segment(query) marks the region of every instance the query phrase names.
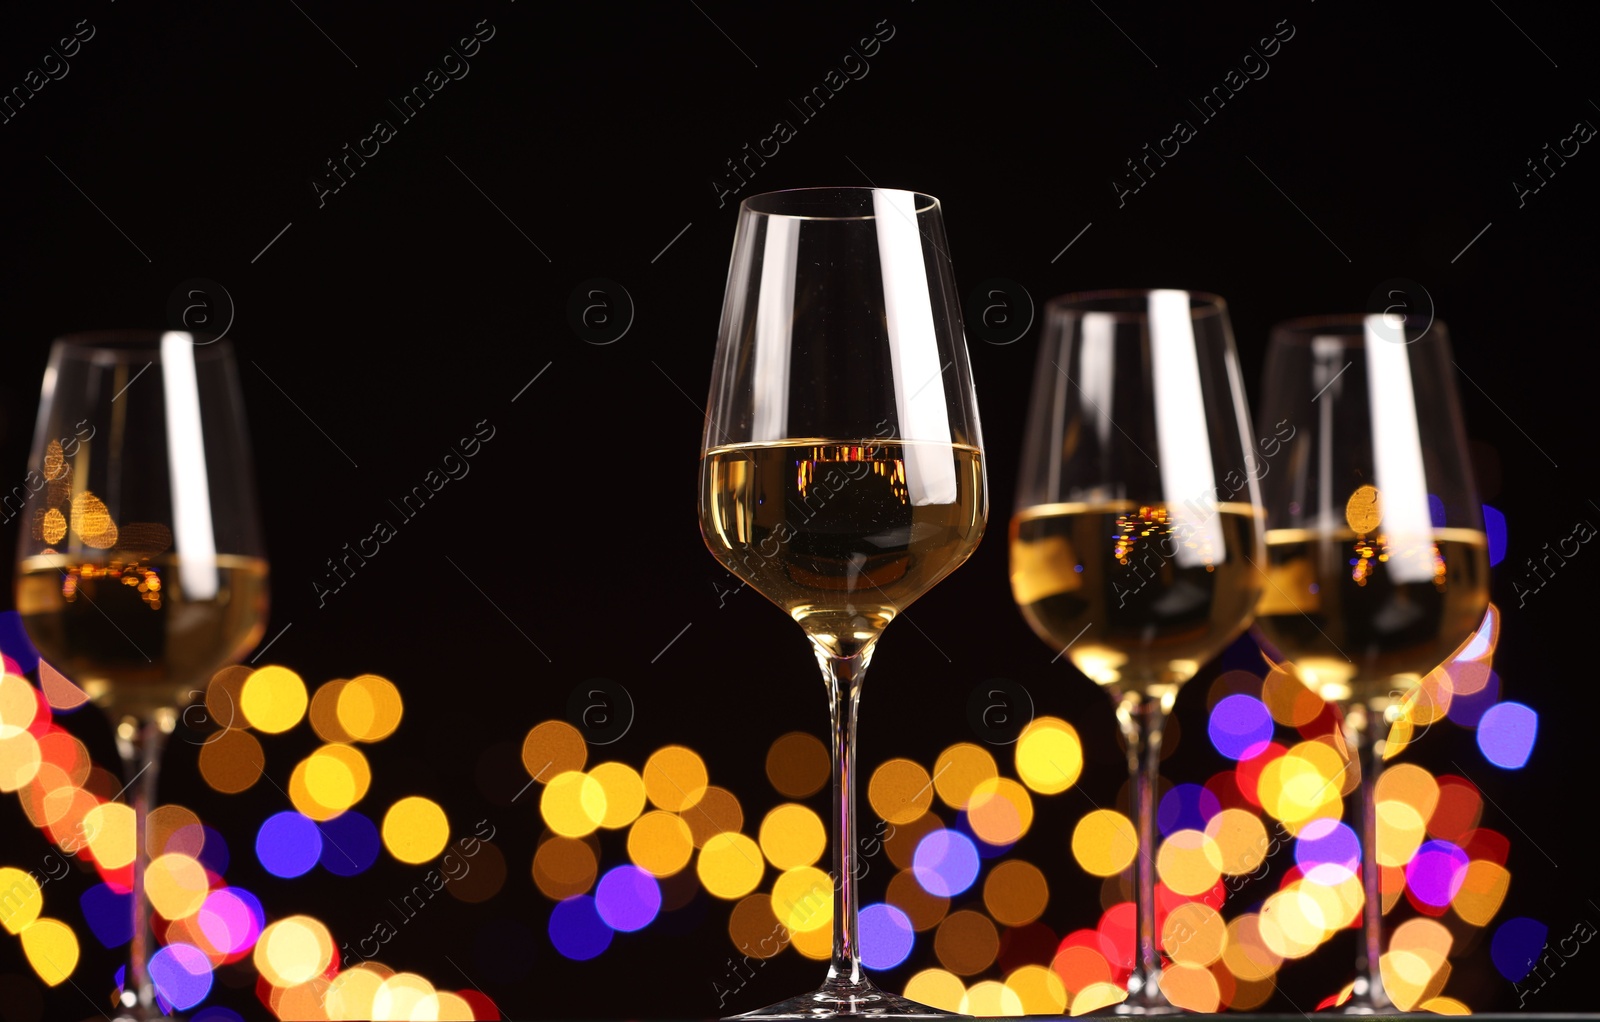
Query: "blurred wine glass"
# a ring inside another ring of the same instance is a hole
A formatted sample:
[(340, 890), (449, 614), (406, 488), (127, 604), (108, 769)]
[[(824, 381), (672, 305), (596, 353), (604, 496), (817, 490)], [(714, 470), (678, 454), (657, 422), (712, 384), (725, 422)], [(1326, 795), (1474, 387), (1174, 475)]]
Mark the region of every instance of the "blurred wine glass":
[(1180, 687), (1246, 629), (1261, 586), (1262, 519), (1249, 421), (1225, 304), (1215, 296), (1176, 290), (1122, 290), (1061, 296), (1047, 304), (1009, 540), (1013, 598), (1037, 634), (1111, 695), (1125, 740), (1136, 835), (1128, 835), (1137, 924), (1136, 958), (1119, 1014), (1175, 1012), (1161, 988), (1163, 956), (1155, 924), (1155, 811), (1163, 729)]
[(112, 720), (133, 812), (99, 815), (101, 828), (130, 826), (132, 835), (88, 834), (90, 846), (133, 848), (133, 932), (126, 978), (117, 1001), (125, 1019), (161, 1018), (148, 965), (154, 946), (144, 889), (146, 817), (153, 806), (161, 750), (182, 703), (198, 695), (216, 670), (240, 659), (261, 638), (268, 611), (268, 570), (258, 523), (242, 400), (230, 344), (186, 333), (126, 331), (68, 335), (55, 341), (43, 384), (16, 564), (16, 602), (25, 629), (44, 660), (79, 685)]
[(1363, 926), (1354, 983), (1345, 1013), (1366, 1014), (1396, 1010), (1381, 978), (1381, 898), (1379, 884), (1376, 786), (1382, 762), (1402, 747), (1384, 729), (1404, 719), (1425, 675), (1451, 659), (1484, 619), (1489, 597), (1488, 546), (1473, 481), (1445, 323), (1392, 314), (1300, 318), (1274, 327), (1264, 370), (1262, 421), (1291, 423), (1294, 430), (1279, 465), (1262, 483), (1267, 519), (1267, 577), (1255, 624), (1269, 652), (1289, 661), (1295, 674), (1317, 695), (1342, 707), (1346, 765), (1339, 792), (1350, 795), (1362, 850), (1360, 890), (1349, 895), (1361, 904)]

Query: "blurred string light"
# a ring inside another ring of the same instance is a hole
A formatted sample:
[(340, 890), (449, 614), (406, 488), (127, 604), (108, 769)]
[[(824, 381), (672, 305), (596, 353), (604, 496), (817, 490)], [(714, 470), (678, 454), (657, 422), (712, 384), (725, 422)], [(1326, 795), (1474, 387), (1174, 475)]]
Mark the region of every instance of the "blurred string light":
[[(259, 897), (225, 880), (230, 854), (224, 837), (186, 806), (167, 805), (155, 808), (147, 818), (145, 887), (158, 944), (148, 966), (161, 1009), (189, 1012), (196, 1022), (239, 1020), (229, 1008), (201, 1007), (212, 991), (215, 969), (248, 958), (264, 982), (257, 988), (264, 1003), (281, 1018), (372, 1019), (469, 1019), (501, 1017), (481, 992), (437, 990), (426, 978), (367, 961), (344, 970), (328, 925), (308, 914), (269, 921)], [(404, 714), (398, 687), (375, 674), (331, 681), (310, 693), (298, 673), (273, 665), (255, 669), (232, 667), (219, 672), (205, 693), (206, 713), (221, 726), (199, 750), (200, 777), (222, 795), (249, 790), (264, 772), (265, 752), (255, 733), (282, 735), (308, 719), (323, 745), (293, 768), (287, 788), (291, 807), (273, 814), (256, 827), (253, 850), (262, 867), (279, 878), (299, 877), (320, 865), (333, 875), (349, 877), (369, 869), (383, 850), (402, 863), (423, 863), (441, 854), (449, 838), (449, 822), (441, 806), (421, 796), (403, 797), (384, 810), (381, 827), (354, 807), (368, 794), (373, 774), (358, 744), (380, 741), (394, 733)], [(0, 681), (0, 791), (15, 793), (25, 814), (61, 851), (93, 865), (101, 879), (78, 898), (89, 933), (109, 949), (130, 941), (135, 822), (130, 806), (110, 800), (122, 787), (112, 774), (93, 765), (83, 744), (52, 719), (87, 703), (82, 691), (41, 660), (38, 690), (21, 677), (22, 664), (7, 655)], [(38, 880), (26, 870), (6, 865), (0, 868), (0, 925), (19, 938), (26, 959), (42, 981), (53, 986), (71, 979), (81, 957), (79, 938), (68, 924), (44, 914), (44, 892)], [(647, 896), (641, 884), (619, 874), (610, 897), (620, 905), (617, 925), (628, 926)], [(503, 860), (486, 842), (478, 848), (484, 864)], [(0, 630), (14, 639), (9, 621)], [(626, 785), (615, 773), (606, 782)]]

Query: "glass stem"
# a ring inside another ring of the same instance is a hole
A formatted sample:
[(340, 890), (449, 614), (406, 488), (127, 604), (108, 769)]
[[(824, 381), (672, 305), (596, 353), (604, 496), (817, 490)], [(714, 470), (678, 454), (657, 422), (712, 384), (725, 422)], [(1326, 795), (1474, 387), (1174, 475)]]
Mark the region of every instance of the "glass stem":
[(855, 752), (858, 708), (862, 682), (873, 651), (871, 644), (852, 657), (834, 656), (818, 645), (815, 650), (829, 690), (833, 763), (832, 816), (834, 889), (833, 894), (833, 948), (828, 980), (829, 987), (858, 988), (871, 987), (861, 970), (858, 923), (858, 877), (856, 869), (857, 839), (855, 803), (856, 775)]
[(124, 716), (116, 729), (116, 742), (126, 782), (125, 790), (135, 814), (135, 857), (133, 861), (132, 893), (130, 909), (132, 916), (132, 937), (120, 1000), (123, 1009), (132, 1009), (135, 1017), (159, 1017), (155, 1004), (155, 994), (148, 970), (149, 959), (156, 949), (150, 922), (151, 910), (145, 894), (145, 872), (147, 864), (146, 835), (148, 815), (155, 805), (160, 760), (168, 735), (175, 725), (175, 714), (168, 709), (147, 718)]
[(1137, 830), (1138, 847), (1133, 866), (1136, 915), (1136, 939), (1134, 967), (1128, 981), (1128, 997), (1119, 1008), (1140, 1013), (1175, 1010), (1159, 987), (1162, 968), (1160, 937), (1155, 925), (1155, 895), (1156, 809), (1163, 728), (1171, 707), (1171, 697), (1154, 697), (1128, 691), (1120, 699), (1116, 713), (1125, 738), (1134, 820)]
[(1357, 703), (1348, 708), (1344, 722), (1344, 738), (1359, 766), (1361, 783), (1352, 794), (1354, 819), (1359, 821), (1362, 855), (1360, 867), (1364, 899), (1361, 937), (1357, 950), (1356, 975), (1350, 999), (1345, 1006), (1346, 1011), (1391, 1012), (1394, 1008), (1381, 979), (1382, 915), (1381, 870), (1378, 859), (1377, 785), (1383, 763), (1384, 715), (1379, 704), (1365, 705)]

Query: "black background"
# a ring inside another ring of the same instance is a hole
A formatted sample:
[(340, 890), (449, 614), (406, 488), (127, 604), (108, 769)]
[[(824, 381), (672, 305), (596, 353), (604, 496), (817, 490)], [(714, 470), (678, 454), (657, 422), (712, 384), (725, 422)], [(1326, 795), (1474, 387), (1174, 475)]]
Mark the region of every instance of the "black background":
[[(1511, 837), (1512, 890), (1498, 919), (1528, 914), (1560, 935), (1600, 915), (1592, 845), (1594, 690), (1585, 654), (1598, 554), (1583, 551), (1519, 608), (1524, 559), (1599, 513), (1591, 452), (1596, 165), (1587, 146), (1518, 207), (1526, 160), (1600, 114), (1592, 68), (1595, 13), (1563, 5), (1163, 4), (940, 5), (899, 0), (844, 7), (678, 2), (644, 5), (286, 3), (162, 5), (125, 1), (12, 5), (0, 16), (0, 86), (15, 86), (81, 18), (95, 28), (70, 65), (0, 127), (0, 487), (21, 483), (50, 339), (78, 329), (172, 326), (167, 305), (180, 281), (206, 277), (229, 295), (273, 571), (270, 657), (316, 682), (371, 671), (395, 679), (408, 702), (400, 732), (370, 751), (376, 779), (364, 811), (417, 792), (442, 802), (458, 835), (491, 820), (509, 879), (487, 905), (437, 899), (380, 957), (449, 989), (480, 987), (512, 1017), (703, 1016), (753, 1008), (815, 984), (824, 966), (786, 952), (719, 1007), (712, 983), (728, 986), (727, 904), (702, 897), (585, 964), (566, 963), (544, 935), (551, 906), (528, 875), (540, 824), (514, 751), (529, 726), (565, 715), (572, 691), (599, 676), (625, 687), (636, 710), (627, 736), (590, 756), (635, 765), (669, 741), (694, 746), (744, 803), (748, 833), (778, 801), (760, 768), (770, 741), (794, 728), (824, 733), (826, 704), (801, 632), (756, 594), (718, 597), (731, 583), (700, 543), (694, 506), (702, 414), (738, 198), (761, 190), (827, 184), (914, 188), (940, 197), (962, 293), (1000, 277), (1039, 305), (1058, 292), (1115, 286), (1192, 288), (1226, 296), (1253, 398), (1270, 324), (1297, 314), (1363, 311), (1379, 282), (1399, 276), (1421, 285), (1453, 335), (1460, 388), (1486, 500), (1506, 513), (1511, 546), (1493, 581), (1505, 624), (1496, 661), (1506, 694), (1541, 711), (1540, 745), (1519, 774), (1493, 768), (1454, 724), (1435, 727), (1413, 758), (1441, 774), (1457, 760), (1491, 799), (1484, 822)], [(968, 337), (989, 454), (991, 534), (969, 563), (915, 606), (881, 646), (864, 698), (863, 764), (905, 754), (926, 764), (948, 743), (976, 740), (967, 697), (991, 679), (1008, 678), (1081, 731), (1088, 762), (1079, 790), (1036, 800), (1040, 821), (1014, 854), (1045, 866), (1054, 888), (1046, 920), (1058, 933), (1095, 923), (1099, 885), (1071, 863), (1066, 835), (1086, 809), (1115, 799), (1122, 772), (1109, 701), (1030, 634), (1008, 598), (1004, 533), (1038, 326), (1011, 345), (986, 342), (969, 304)], [(210, 793), (194, 774), (195, 734), (180, 729), (166, 763), (166, 797), (189, 805), (230, 838), (233, 881), (258, 892), (272, 917), (308, 910), (348, 941), (365, 933), (419, 874), (386, 857), (360, 878), (275, 880), (249, 861), (255, 825), (286, 801), (264, 784), (237, 798)], [(117, 962), (81, 926), (77, 875), (45, 890), (45, 911), (78, 927), (86, 951), (72, 983), (45, 990), (9, 936), (0, 937), (0, 1017), (88, 1017)], [(327, 560), (355, 541), (482, 419), (495, 437), (392, 543), (319, 606)], [(622, 339), (597, 345), (567, 322), (575, 285), (598, 276), (627, 289), (636, 315)], [(1308, 1008), (1346, 981), (1348, 935), (1282, 970), (1273, 1009)], [(1169, 779), (1199, 780), (1226, 766), (1202, 737), (1210, 668), (1183, 693)], [(1518, 1007), (1518, 993), (1490, 966), (1487, 933), (1458, 949), (1448, 993), (1479, 1009)], [(483, 18), (495, 30), (470, 65), (406, 124), (389, 108)], [(1281, 22), (1294, 29), (1270, 67), (1206, 123), (1191, 106)], [(808, 123), (790, 107), (880, 23), (894, 35)], [(1199, 133), (1120, 206), (1111, 180), (1182, 118)], [(312, 181), (383, 117), (398, 134), (320, 205)], [(0, 802), (0, 860), (26, 869), (49, 849), (9, 798)], [(725, 163), (783, 119), (797, 133), (732, 196)], [(1570, 1011), (1593, 1003), (1582, 965), (1554, 977), (1527, 1006)], [(279, 782), (316, 741), (304, 727), (264, 742)], [(212, 1000), (261, 1016), (243, 968), (223, 970)], [(109, 731), (92, 709), (63, 720), (109, 765)], [(887, 985), (934, 961), (927, 939)], [(606, 834), (604, 867), (625, 860), (621, 834)], [(1228, 657), (1250, 666), (1247, 640)]]

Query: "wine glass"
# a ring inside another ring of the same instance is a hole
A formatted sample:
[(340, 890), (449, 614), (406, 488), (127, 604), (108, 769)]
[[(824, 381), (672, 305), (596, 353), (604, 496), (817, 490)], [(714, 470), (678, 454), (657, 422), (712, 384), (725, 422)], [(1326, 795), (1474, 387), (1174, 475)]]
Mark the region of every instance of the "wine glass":
[(1489, 596), (1487, 541), (1473, 484), (1445, 323), (1386, 314), (1316, 317), (1283, 322), (1273, 329), (1265, 370), (1263, 420), (1293, 427), (1280, 464), (1262, 481), (1268, 528), (1266, 578), (1255, 624), (1266, 643), (1290, 660), (1298, 677), (1321, 698), (1344, 707), (1343, 740), (1354, 753), (1345, 770), (1360, 772), (1344, 781), (1361, 834), (1363, 927), (1348, 1014), (1394, 1011), (1380, 973), (1382, 903), (1378, 884), (1376, 783), (1383, 759), (1397, 751), (1381, 727), (1403, 717), (1422, 677), (1451, 658), (1484, 618)]
[[(900, 1016), (948, 1017), (934, 1009), (877, 989), (862, 972), (858, 934), (854, 747), (860, 686), (877, 641), (888, 623), (970, 556), (986, 527), (987, 493), (978, 416), (939, 201), (930, 195), (895, 189), (844, 187), (796, 189), (753, 196), (741, 203), (709, 396), (700, 475), (700, 522), (705, 543), (724, 566), (791, 615), (809, 638), (828, 689), (833, 753), (833, 892), (813, 891), (815, 902), (832, 908), (833, 946), (827, 980), (817, 991), (747, 1014), (762, 1017)], [(815, 910), (806, 898), (788, 915), (795, 921)]]
[(267, 566), (258, 525), (242, 402), (229, 342), (181, 332), (118, 331), (68, 335), (54, 342), (42, 389), (16, 566), (16, 601), (25, 629), (45, 661), (77, 683), (111, 717), (133, 810), (133, 935), (119, 1003), (125, 1019), (161, 1017), (148, 965), (154, 948), (144, 887), (146, 818), (153, 804), (161, 752), (183, 700), (196, 694), (219, 668), (236, 661), (261, 638), (267, 613)]
[(1118, 1014), (1175, 1012), (1160, 986), (1163, 961), (1155, 927), (1155, 812), (1163, 727), (1180, 687), (1247, 627), (1259, 594), (1263, 526), (1248, 415), (1225, 304), (1216, 296), (1178, 290), (1115, 290), (1060, 296), (1047, 305), (1010, 532), (1011, 583), (1014, 599), (1036, 633), (1111, 695), (1126, 744), (1130, 799), (1137, 832), (1130, 867), (1136, 907), (1136, 958)]

